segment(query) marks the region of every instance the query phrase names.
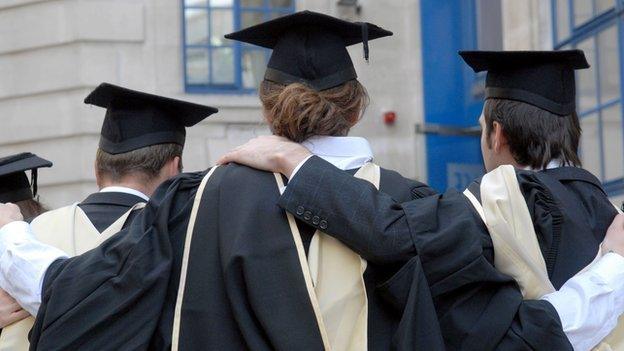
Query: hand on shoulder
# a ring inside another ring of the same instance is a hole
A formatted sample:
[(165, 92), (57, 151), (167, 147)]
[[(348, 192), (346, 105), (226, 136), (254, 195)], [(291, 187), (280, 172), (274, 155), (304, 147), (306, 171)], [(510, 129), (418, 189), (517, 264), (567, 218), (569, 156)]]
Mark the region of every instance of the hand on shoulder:
[(6, 203), (4, 204), (0, 204), (0, 229), (7, 224), (17, 221), (22, 221), (23, 217), (18, 206), (14, 204), (10, 203)]
[(29, 313), (22, 309), (22, 307), (7, 293), (4, 290), (0, 289), (0, 329), (24, 319), (28, 317)]
[(251, 140), (227, 153), (219, 159), (218, 164), (225, 164), (233, 162), (249, 166), (261, 170), (281, 173), (289, 177), (296, 167), (301, 162), (311, 155), (310, 151), (303, 146), (299, 144), (282, 137), (274, 136), (261, 136)]

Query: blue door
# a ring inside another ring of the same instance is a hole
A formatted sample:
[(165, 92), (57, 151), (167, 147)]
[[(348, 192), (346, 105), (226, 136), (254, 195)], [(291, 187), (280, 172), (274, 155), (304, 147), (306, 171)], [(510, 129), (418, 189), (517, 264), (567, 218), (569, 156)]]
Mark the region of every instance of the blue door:
[(482, 109), (484, 76), (475, 74), (463, 62), (457, 52), (461, 50), (474, 49), (500, 50), (502, 46), (500, 0), (469, 0), (465, 1), (445, 0), (421, 0), (422, 46), (425, 123), (416, 127), (416, 132), (426, 134), (428, 183), (439, 191), (451, 188), (462, 190), (474, 179), (482, 175), (484, 171), (480, 149), (478, 121)]

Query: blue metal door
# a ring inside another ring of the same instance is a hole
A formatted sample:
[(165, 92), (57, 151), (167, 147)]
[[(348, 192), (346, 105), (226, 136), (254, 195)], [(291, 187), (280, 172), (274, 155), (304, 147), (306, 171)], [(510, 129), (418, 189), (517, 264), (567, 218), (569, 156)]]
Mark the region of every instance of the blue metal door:
[[(468, 1), (444, 0), (421, 0), (422, 45), (425, 124), (417, 127), (417, 132), (426, 134), (428, 184), (441, 191), (451, 187), (462, 190), (474, 179), (483, 174), (483, 166), (479, 143), (478, 119), (481, 113), (483, 97), (483, 76), (474, 74), (463, 62), (458, 54), (458, 50), (475, 49), (498, 49), (497, 40), (502, 45), (501, 33), (492, 28), (500, 25), (500, 0), (472, 0)], [(479, 13), (485, 8), (488, 12), (486, 17), (484, 13), (482, 19), (489, 17), (488, 22), (479, 22)], [(498, 19), (492, 16), (492, 6), (498, 5)], [(487, 45), (477, 45), (478, 41), (483, 41)], [(496, 19), (493, 24), (491, 18)]]

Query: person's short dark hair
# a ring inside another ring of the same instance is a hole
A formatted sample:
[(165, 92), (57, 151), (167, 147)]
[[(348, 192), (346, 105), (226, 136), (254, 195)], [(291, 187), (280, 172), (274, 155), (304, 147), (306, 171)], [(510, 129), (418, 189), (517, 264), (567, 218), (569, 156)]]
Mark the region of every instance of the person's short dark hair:
[(507, 138), (511, 153), (518, 164), (531, 167), (535, 169), (544, 169), (551, 160), (561, 160), (565, 165), (574, 166), (581, 166), (581, 162), (578, 156), (578, 149), (581, 132), (580, 122), (576, 113), (564, 116), (560, 116), (526, 103), (522, 102), (503, 99), (489, 99), (485, 101), (484, 114), (487, 139), (488, 146), (492, 146), (490, 136), (493, 131), (493, 121), (500, 123), (504, 134)]
[(98, 148), (96, 156), (96, 168), (98, 173), (103, 176), (108, 177), (111, 181), (116, 182), (121, 181), (123, 177), (130, 175), (141, 177), (147, 182), (151, 181), (157, 177), (165, 164), (176, 157), (180, 157), (179, 171), (182, 171), (182, 163), (181, 159), (183, 150), (182, 146), (177, 144), (169, 143), (165, 144), (154, 145), (119, 154), (110, 154)]

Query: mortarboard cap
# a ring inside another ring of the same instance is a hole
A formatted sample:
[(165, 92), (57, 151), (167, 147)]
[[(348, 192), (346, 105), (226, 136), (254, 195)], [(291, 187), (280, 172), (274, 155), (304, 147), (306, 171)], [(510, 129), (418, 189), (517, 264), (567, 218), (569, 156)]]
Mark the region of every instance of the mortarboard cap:
[(305, 84), (319, 91), (330, 89), (357, 78), (356, 73), (346, 47), (362, 42), (364, 46), (365, 57), (368, 61), (368, 41), (392, 35), (393, 33), (370, 23), (350, 22), (323, 14), (309, 11), (302, 11), (253, 26), (224, 36), (228, 39), (240, 41), (267, 48), (273, 49), (264, 78), (269, 81), (285, 85), (297, 82)]
[(496, 98), (520, 101), (533, 105), (558, 115), (569, 115), (575, 111), (575, 70), (590, 68), (582, 50), (568, 50), (566, 51), (460, 51), (460, 55), (469, 66), (476, 72), (487, 71), (485, 94), (485, 98)]
[(216, 108), (132, 90), (107, 83), (102, 83), (85, 98), (84, 102), (107, 109), (101, 132), (100, 147), (103, 151), (112, 154), (119, 154), (154, 145), (169, 143), (184, 145), (186, 133), (185, 127), (190, 127), (218, 111)]
[[(15, 202), (34, 198), (37, 193), (37, 169), (52, 166), (52, 162), (41, 158), (31, 153), (21, 153), (16, 155), (0, 158), (0, 203)], [(32, 186), (25, 172), (31, 170)]]

